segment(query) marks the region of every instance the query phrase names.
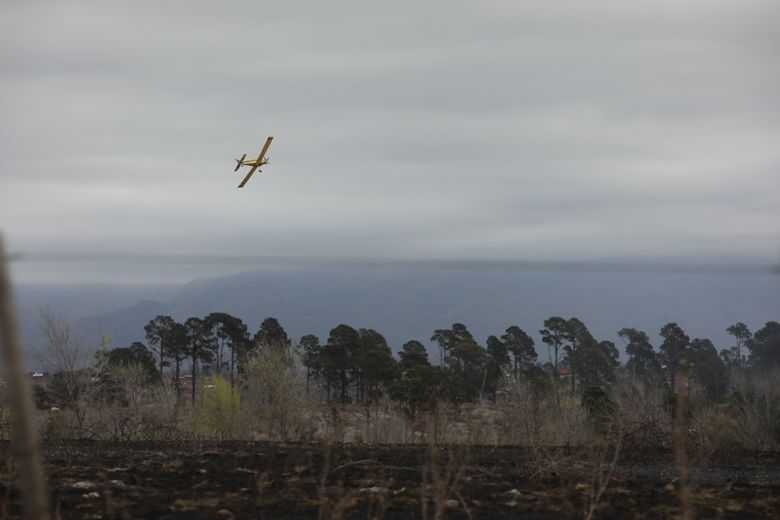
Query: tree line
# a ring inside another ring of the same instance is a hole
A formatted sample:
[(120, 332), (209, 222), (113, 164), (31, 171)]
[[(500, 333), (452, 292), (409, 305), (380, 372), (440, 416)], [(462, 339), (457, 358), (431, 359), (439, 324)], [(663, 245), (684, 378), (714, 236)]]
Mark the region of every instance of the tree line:
[(434, 407), (437, 402), (467, 403), (482, 399), (497, 400), (502, 382), (507, 378), (526, 379), (538, 385), (567, 385), (573, 393), (585, 394), (608, 387), (622, 370), (632, 377), (663, 382), (673, 392), (680, 391), (679, 384), (697, 384), (711, 401), (720, 401), (724, 396), (734, 374), (780, 367), (780, 323), (771, 321), (753, 334), (743, 322), (732, 325), (725, 330), (734, 338), (734, 345), (719, 351), (709, 339), (689, 337), (677, 323), (669, 323), (660, 328), (661, 344), (655, 349), (647, 333), (634, 328), (624, 328), (617, 332), (623, 344), (627, 360), (621, 366), (619, 349), (613, 342), (596, 339), (579, 318), (549, 317), (538, 332), (548, 352), (547, 361), (539, 360), (534, 339), (517, 325), (510, 326), (500, 335), (490, 335), (482, 345), (463, 323), (455, 323), (449, 328), (435, 330), (430, 338), (438, 353), (438, 359), (432, 361), (424, 344), (417, 340), (406, 341), (395, 357), (385, 338), (378, 331), (341, 324), (332, 329), (324, 342), (314, 334), (304, 335), (295, 345), (276, 318), (265, 318), (253, 335), (241, 319), (225, 313), (212, 313), (202, 318), (191, 317), (181, 324), (168, 315), (157, 316), (145, 326), (146, 342), (112, 350), (105, 354), (107, 364), (136, 363), (144, 366), (151, 380), (163, 381), (165, 370), (170, 370), (177, 393), (181, 397), (180, 376), (185, 365), (189, 365), (192, 381), (191, 390), (194, 403), (198, 375), (207, 364), (234, 386), (239, 383), (242, 366), (265, 349), (289, 350), (305, 370), (307, 391), (317, 391), (327, 402), (369, 404), (385, 397), (396, 400), (412, 418), (418, 410)]

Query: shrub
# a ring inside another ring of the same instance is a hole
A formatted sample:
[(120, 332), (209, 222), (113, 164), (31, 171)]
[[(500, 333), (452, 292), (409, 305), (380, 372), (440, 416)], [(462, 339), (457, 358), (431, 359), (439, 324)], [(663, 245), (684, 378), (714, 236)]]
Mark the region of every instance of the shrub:
[(638, 379), (626, 373), (616, 381), (611, 390), (612, 397), (615, 403), (616, 411), (622, 418), (625, 429), (624, 447), (627, 452), (646, 449), (667, 449), (672, 446), (673, 440), (672, 415), (667, 404), (668, 392), (663, 382), (657, 379)]
[(209, 439), (222, 440), (235, 438), (238, 428), (241, 409), (241, 398), (239, 390), (231, 387), (229, 383), (219, 376), (204, 379), (201, 391), (201, 400), (197, 409), (195, 430), (201, 435)]
[(755, 377), (751, 382), (742, 384), (732, 396), (729, 402), (727, 412), (732, 419), (738, 441), (742, 447), (757, 451), (780, 449), (780, 369)]
[(244, 386), (244, 399), (247, 410), (251, 412), (261, 430), (272, 438), (284, 441), (309, 437), (313, 428), (311, 412), (305, 390), (305, 376), (296, 363), (296, 357), (291, 348), (283, 347), (265, 347), (257, 357), (245, 364), (242, 382)]

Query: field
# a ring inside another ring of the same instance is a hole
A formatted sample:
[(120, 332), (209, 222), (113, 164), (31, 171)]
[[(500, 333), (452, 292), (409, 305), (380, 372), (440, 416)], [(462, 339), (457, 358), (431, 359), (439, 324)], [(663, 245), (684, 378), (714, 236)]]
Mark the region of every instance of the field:
[[(325, 445), (316, 443), (225, 442), (221, 443), (148, 443), (120, 444), (85, 442), (45, 444), (43, 453), (54, 510), (59, 518), (521, 518), (587, 518), (592, 511), (594, 518), (667, 518), (681, 515), (678, 473), (672, 453), (652, 452), (623, 456), (614, 466), (609, 455), (566, 449), (538, 451), (517, 447), (435, 447), (416, 445)], [(780, 512), (780, 454), (721, 453), (710, 456), (706, 463), (692, 468), (691, 506), (696, 518), (779, 518)], [(20, 493), (8, 485), (13, 468), (7, 467), (0, 484), (4, 518), (20, 518)], [(1, 444), (3, 457), (8, 460), (8, 443)]]

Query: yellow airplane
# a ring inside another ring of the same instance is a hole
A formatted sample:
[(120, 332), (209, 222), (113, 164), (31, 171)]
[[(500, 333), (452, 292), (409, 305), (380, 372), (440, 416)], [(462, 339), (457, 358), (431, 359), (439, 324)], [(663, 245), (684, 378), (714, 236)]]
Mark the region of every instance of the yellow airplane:
[(268, 164), (268, 158), (264, 157), (270, 145), (273, 137), (269, 135), (257, 159), (253, 160), (245, 160), (247, 154), (244, 154), (240, 159), (236, 158), (237, 164), (234, 171), (238, 171), (241, 166), (251, 166), (251, 169), (238, 186), (238, 188), (242, 188), (247, 182), (254, 172), (261, 166)]

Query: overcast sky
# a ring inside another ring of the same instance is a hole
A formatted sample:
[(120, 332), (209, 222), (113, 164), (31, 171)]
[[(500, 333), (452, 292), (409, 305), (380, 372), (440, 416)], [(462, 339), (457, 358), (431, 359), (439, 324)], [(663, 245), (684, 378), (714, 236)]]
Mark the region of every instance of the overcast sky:
[[(10, 249), (166, 253), (558, 259), (618, 256), (740, 255), (779, 256), (780, 239), (780, 1), (702, 0), (552, 2), (367, 0), (206, 2), (169, 0), (122, 2), (4, 2), (0, 10), (0, 226)], [(269, 166), (240, 191), (232, 157), (257, 154), (267, 135), (274, 135)], [(14, 268), (21, 281), (64, 276), (87, 279), (96, 271), (72, 272), (42, 265), (18, 265)], [(162, 278), (186, 278), (191, 273), (168, 268), (157, 271)]]

